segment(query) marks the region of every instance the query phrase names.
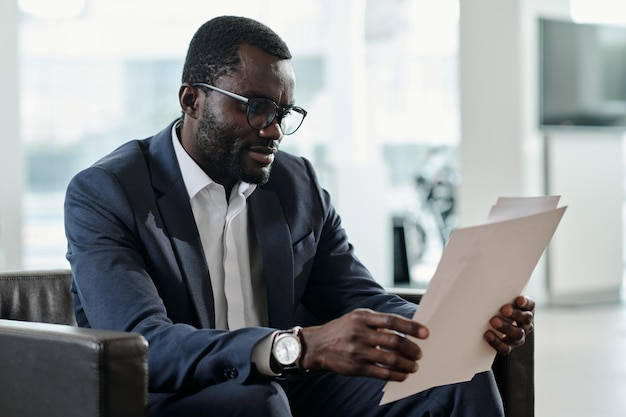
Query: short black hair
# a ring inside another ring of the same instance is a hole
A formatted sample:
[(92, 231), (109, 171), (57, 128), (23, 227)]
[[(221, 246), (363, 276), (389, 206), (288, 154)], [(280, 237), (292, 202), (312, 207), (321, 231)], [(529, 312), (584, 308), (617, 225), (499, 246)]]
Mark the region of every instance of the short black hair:
[(267, 53), (283, 59), (291, 59), (291, 54), (285, 42), (272, 29), (257, 21), (249, 18), (234, 16), (220, 16), (212, 19), (204, 23), (195, 33), (189, 45), (182, 73), (182, 82), (194, 83), (199, 82), (213, 83), (218, 77), (235, 69), (239, 62), (238, 48), (242, 44), (247, 44), (258, 48)]

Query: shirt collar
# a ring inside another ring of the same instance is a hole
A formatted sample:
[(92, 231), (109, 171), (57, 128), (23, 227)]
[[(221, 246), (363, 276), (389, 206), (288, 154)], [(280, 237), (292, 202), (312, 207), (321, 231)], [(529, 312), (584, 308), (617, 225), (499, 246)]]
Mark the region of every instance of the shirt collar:
[[(199, 166), (189, 155), (185, 150), (178, 139), (177, 128), (183, 123), (179, 120), (172, 126), (172, 140), (175, 152), (181, 172), (190, 200), (201, 190), (210, 185), (215, 183)], [(236, 184), (235, 189), (246, 198), (256, 189), (257, 185), (241, 181)]]

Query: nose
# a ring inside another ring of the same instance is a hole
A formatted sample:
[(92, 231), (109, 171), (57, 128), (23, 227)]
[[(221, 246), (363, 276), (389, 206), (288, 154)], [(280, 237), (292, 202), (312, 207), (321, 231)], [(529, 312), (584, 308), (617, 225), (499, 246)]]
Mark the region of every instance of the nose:
[(277, 118), (275, 118), (270, 125), (266, 126), (266, 127), (259, 130), (259, 136), (264, 138), (268, 138), (280, 142), (284, 135), (281, 128)]

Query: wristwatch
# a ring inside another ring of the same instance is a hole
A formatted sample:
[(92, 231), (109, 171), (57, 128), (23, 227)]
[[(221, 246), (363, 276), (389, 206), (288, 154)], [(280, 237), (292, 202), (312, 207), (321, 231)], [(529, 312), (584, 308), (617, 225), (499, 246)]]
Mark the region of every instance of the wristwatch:
[(302, 344), (300, 336), (301, 327), (297, 326), (289, 330), (278, 331), (275, 335), (272, 343), (270, 365), (272, 369), (281, 376), (293, 373), (299, 370), (299, 363), (302, 353)]

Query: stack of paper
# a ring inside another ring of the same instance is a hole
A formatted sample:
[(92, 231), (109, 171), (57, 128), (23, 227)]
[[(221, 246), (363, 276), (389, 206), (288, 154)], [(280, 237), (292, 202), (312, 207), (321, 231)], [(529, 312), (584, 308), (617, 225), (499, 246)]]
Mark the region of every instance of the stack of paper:
[(487, 224), (454, 230), (451, 234), (437, 269), (413, 319), (429, 328), (430, 336), (424, 340), (414, 340), (424, 352), (417, 371), (402, 382), (387, 382), (380, 405), (397, 400), (433, 387), (458, 382), (469, 381), (475, 374), (491, 369), (496, 353), (482, 337), (489, 326), (489, 320), (499, 313), (500, 308), (522, 293), (535, 267), (553, 235), (567, 207), (557, 208), (559, 196), (524, 198), (500, 198), (491, 211)]

